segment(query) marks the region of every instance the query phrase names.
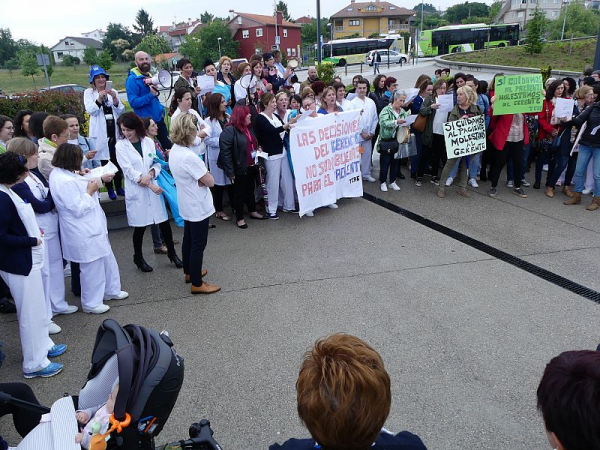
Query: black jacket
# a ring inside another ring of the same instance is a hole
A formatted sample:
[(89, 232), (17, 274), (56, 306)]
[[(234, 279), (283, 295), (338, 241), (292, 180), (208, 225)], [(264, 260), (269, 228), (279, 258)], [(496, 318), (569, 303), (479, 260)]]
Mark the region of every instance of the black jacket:
[(10, 197), (5, 192), (0, 192), (0, 270), (14, 274), (26, 276), (30, 273), (32, 266), (32, 247), (37, 246), (37, 238), (28, 236), (25, 226), (19, 216), (16, 208)]
[[(257, 116), (255, 123), (255, 130), (258, 143), (262, 148), (262, 150), (270, 155), (275, 155), (282, 154), (284, 146), (283, 140), (280, 135), (284, 130), (283, 126), (275, 128), (268, 119), (263, 115), (261, 114)], [(275, 114), (274, 112), (274, 117), (279, 117)], [(283, 122), (280, 117), (280, 121)]]
[(578, 128), (580, 128), (586, 121), (587, 123), (586, 128), (583, 133), (578, 144), (596, 148), (600, 147), (600, 133), (596, 132), (595, 136), (591, 134), (594, 129), (600, 125), (600, 102), (597, 102), (589, 106), (580, 114), (572, 120), (572, 124)]
[[(247, 136), (232, 125), (226, 127), (220, 135), (219, 142), (220, 152), (217, 162), (217, 166), (222, 169), (227, 177), (232, 178), (237, 175), (245, 175), (248, 169), (247, 160)], [(251, 135), (254, 135), (252, 129), (249, 129)]]

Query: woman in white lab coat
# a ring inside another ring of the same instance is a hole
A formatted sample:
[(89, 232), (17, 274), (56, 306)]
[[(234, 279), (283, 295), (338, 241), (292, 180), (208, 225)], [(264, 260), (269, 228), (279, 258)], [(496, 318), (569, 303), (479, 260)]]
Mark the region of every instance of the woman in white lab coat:
[[(125, 105), (119, 100), (116, 89), (107, 89), (107, 82), (110, 76), (99, 66), (95, 65), (90, 68), (90, 76), (89, 80), (91, 87), (84, 92), (84, 103), (86, 111), (90, 115), (89, 136), (93, 142), (93, 150), (96, 150), (95, 160), (101, 160), (103, 166), (110, 160), (117, 165), (115, 146), (118, 134), (117, 127), (117, 119), (125, 110)], [(119, 171), (112, 181), (105, 183), (110, 199), (115, 200), (117, 194), (122, 196), (126, 195), (121, 187), (123, 175)], [(113, 190), (113, 181), (115, 186)]]
[(55, 345), (48, 335), (48, 321), (45, 313), (46, 307), (41, 271), (44, 264), (43, 238), (32, 207), (23, 200), (11, 189), (15, 184), (23, 181), (28, 173), (25, 158), (12, 152), (0, 154), (0, 276), (9, 288), (15, 301), (23, 356), (23, 371), (26, 378), (54, 376), (62, 370), (62, 364), (50, 362), (48, 358), (62, 354), (66, 349), (65, 344)]
[(125, 185), (127, 193), (125, 200), (127, 216), (129, 226), (134, 227), (133, 239), (134, 253), (134, 262), (139, 269), (144, 272), (149, 272), (153, 270), (144, 260), (142, 251), (143, 237), (147, 225), (158, 224), (164, 241), (167, 247), (169, 260), (174, 263), (177, 268), (182, 268), (183, 264), (175, 252), (172, 233), (161, 189), (155, 181), (161, 169), (160, 163), (156, 159), (156, 152), (153, 140), (147, 137), (145, 128), (141, 119), (134, 112), (128, 112), (119, 117), (118, 122), (120, 139), (116, 144), (117, 157), (125, 178)]
[[(83, 155), (82, 150), (76, 145), (67, 143), (59, 145), (51, 162), (55, 168), (50, 175), (50, 188), (59, 216), (60, 234), (64, 259), (80, 264), (81, 294), (82, 310), (87, 313), (100, 314), (110, 310), (109, 306), (103, 303), (104, 300), (118, 300), (127, 298), (129, 293), (122, 291), (118, 266), (109, 242), (106, 217), (99, 203), (98, 192), (100, 181), (86, 178), (80, 172)], [(113, 175), (103, 175), (103, 181), (109, 181)]]

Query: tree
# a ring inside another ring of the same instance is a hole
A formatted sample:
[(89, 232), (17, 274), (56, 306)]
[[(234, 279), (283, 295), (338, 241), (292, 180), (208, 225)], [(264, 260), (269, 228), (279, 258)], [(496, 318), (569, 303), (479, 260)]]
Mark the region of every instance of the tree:
[(72, 55), (65, 55), (62, 61), (62, 65), (66, 67), (73, 67), (75, 71), (75, 66), (80, 64), (81, 60), (77, 57), (73, 57)]
[(12, 79), (12, 74), (13, 70), (17, 70), (20, 66), (20, 63), (18, 57), (14, 57), (6, 61), (5, 64), (6, 69), (8, 70), (11, 77)]
[(133, 29), (139, 34), (143, 37), (150, 35), (156, 34), (158, 32), (158, 28), (154, 28), (154, 23), (147, 11), (142, 8), (137, 13), (135, 18), (135, 22), (133, 25)]
[(0, 65), (5, 64), (5, 62), (15, 57), (17, 53), (17, 46), (14, 40), (13, 40), (11, 32), (9, 28), (0, 28)]
[(498, 0), (497, 0), (492, 3), (492, 4), (489, 9), (489, 14), (487, 23), (491, 24), (496, 22), (500, 13), (502, 6), (502, 1)]
[(221, 36), (221, 54), (229, 56), (231, 58), (237, 58), (239, 53), (239, 42), (234, 41), (231, 36), (227, 23), (220, 21), (215, 21), (202, 28), (198, 33), (187, 36), (184, 42), (180, 47), (179, 52), (191, 60), (195, 68), (199, 70), (203, 65), (204, 61), (209, 58), (216, 62), (219, 58), (218, 39)]
[(133, 47), (134, 39), (130, 30), (126, 27), (120, 24), (116, 23), (109, 23), (105, 36), (102, 42), (103, 49), (109, 51), (113, 58), (116, 58), (120, 53), (114, 45), (113, 42), (118, 40), (123, 39), (129, 42), (130, 46)]
[(289, 13), (287, 4), (282, 0), (278, 0), (280, 1), (276, 4), (274, 14), (278, 11), (282, 13), (283, 17), (283, 19), (288, 21), (292, 21), (292, 18)]
[(542, 52), (544, 45), (543, 39), (545, 30), (546, 22), (545, 14), (536, 6), (535, 10), (532, 17), (526, 25), (527, 35), (525, 39), (525, 47), (530, 54), (538, 54)]
[(200, 19), (201, 23), (205, 24), (209, 24), (210, 23), (214, 20), (215, 16), (207, 11), (205, 11), (205, 12), (201, 14)]
[(485, 17), (489, 16), (489, 7), (485, 3), (473, 2), (468, 2), (455, 5), (447, 9), (444, 18), (449, 22), (453, 24), (461, 23), (463, 19), (466, 19), (473, 16), (478, 17)]
[(134, 48), (134, 52), (143, 51), (153, 56), (160, 54), (165, 53), (171, 52), (171, 48), (169, 44), (164, 37), (157, 35), (149, 35), (144, 37), (140, 43)]
[(95, 64), (97, 64), (97, 60), (98, 58), (96, 49), (92, 47), (87, 47), (84, 51), (83, 58), (84, 63), (89, 66), (91, 66)]
[[(302, 45), (306, 46), (315, 45), (317, 42), (317, 21), (313, 18), (311, 23), (302, 26), (301, 33), (301, 37)], [(329, 22), (327, 18), (323, 18), (321, 21), (321, 32), (323, 36), (323, 41), (326, 42), (330, 40), (330, 32), (327, 26)]]
[(38, 66), (36, 57), (34, 53), (27, 52), (23, 52), (19, 54), (19, 63), (21, 68), (21, 72), (23, 76), (31, 76), (33, 81), (34, 87), (35, 89), (35, 80), (34, 75), (38, 74)]
[(561, 39), (563, 24), (565, 24), (564, 37), (581, 37), (585, 36), (596, 35), (600, 24), (600, 16), (596, 10), (586, 8), (580, 0), (575, 0), (562, 8), (559, 17), (548, 24), (549, 38), (553, 40)]
[(103, 68), (104, 70), (108, 70), (112, 67), (113, 61), (112, 55), (109, 50), (104, 49), (98, 56), (97, 60), (97, 64)]
[(433, 4), (429, 3), (425, 3), (421, 4), (418, 4), (411, 9), (416, 12), (415, 13), (419, 12), (420, 13), (422, 8), (424, 13), (437, 13), (437, 9), (436, 8)]

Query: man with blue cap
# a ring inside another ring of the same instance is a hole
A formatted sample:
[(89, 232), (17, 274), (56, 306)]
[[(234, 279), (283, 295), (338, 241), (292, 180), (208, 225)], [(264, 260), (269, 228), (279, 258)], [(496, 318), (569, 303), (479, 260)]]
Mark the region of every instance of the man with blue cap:
[(137, 115), (141, 117), (150, 117), (154, 120), (158, 127), (158, 133), (157, 137), (164, 149), (170, 149), (172, 144), (168, 136), (168, 131), (164, 120), (165, 110), (159, 99), (159, 90), (151, 83), (150, 68), (151, 68), (150, 55), (145, 52), (140, 51), (135, 54), (135, 61), (136, 67), (130, 70), (126, 83), (126, 88), (129, 104)]
[[(118, 167), (115, 147), (117, 134), (117, 119), (125, 110), (124, 104), (119, 100), (117, 91), (110, 86), (109, 76), (103, 68), (94, 64), (90, 69), (89, 83), (90, 87), (84, 93), (84, 103), (86, 111), (90, 117), (89, 131), (88, 135), (95, 153), (94, 160), (99, 160), (104, 166), (109, 160)], [(118, 195), (124, 196), (125, 194), (121, 186), (122, 180), (122, 174), (119, 167), (119, 171), (111, 182), (105, 182), (109, 197), (114, 201)]]

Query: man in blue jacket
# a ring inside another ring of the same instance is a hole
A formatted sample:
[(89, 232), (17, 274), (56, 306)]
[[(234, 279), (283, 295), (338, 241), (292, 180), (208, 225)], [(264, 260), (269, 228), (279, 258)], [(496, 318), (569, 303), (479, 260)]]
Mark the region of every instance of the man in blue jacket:
[(128, 78), (126, 82), (126, 90), (129, 103), (137, 115), (141, 117), (150, 117), (154, 120), (158, 127), (158, 133), (157, 137), (164, 149), (170, 149), (172, 145), (168, 135), (168, 131), (164, 120), (165, 110), (159, 99), (159, 91), (151, 82), (150, 70), (151, 66), (151, 61), (150, 56), (145, 52), (140, 51), (135, 54), (135, 61), (136, 67), (130, 70)]

